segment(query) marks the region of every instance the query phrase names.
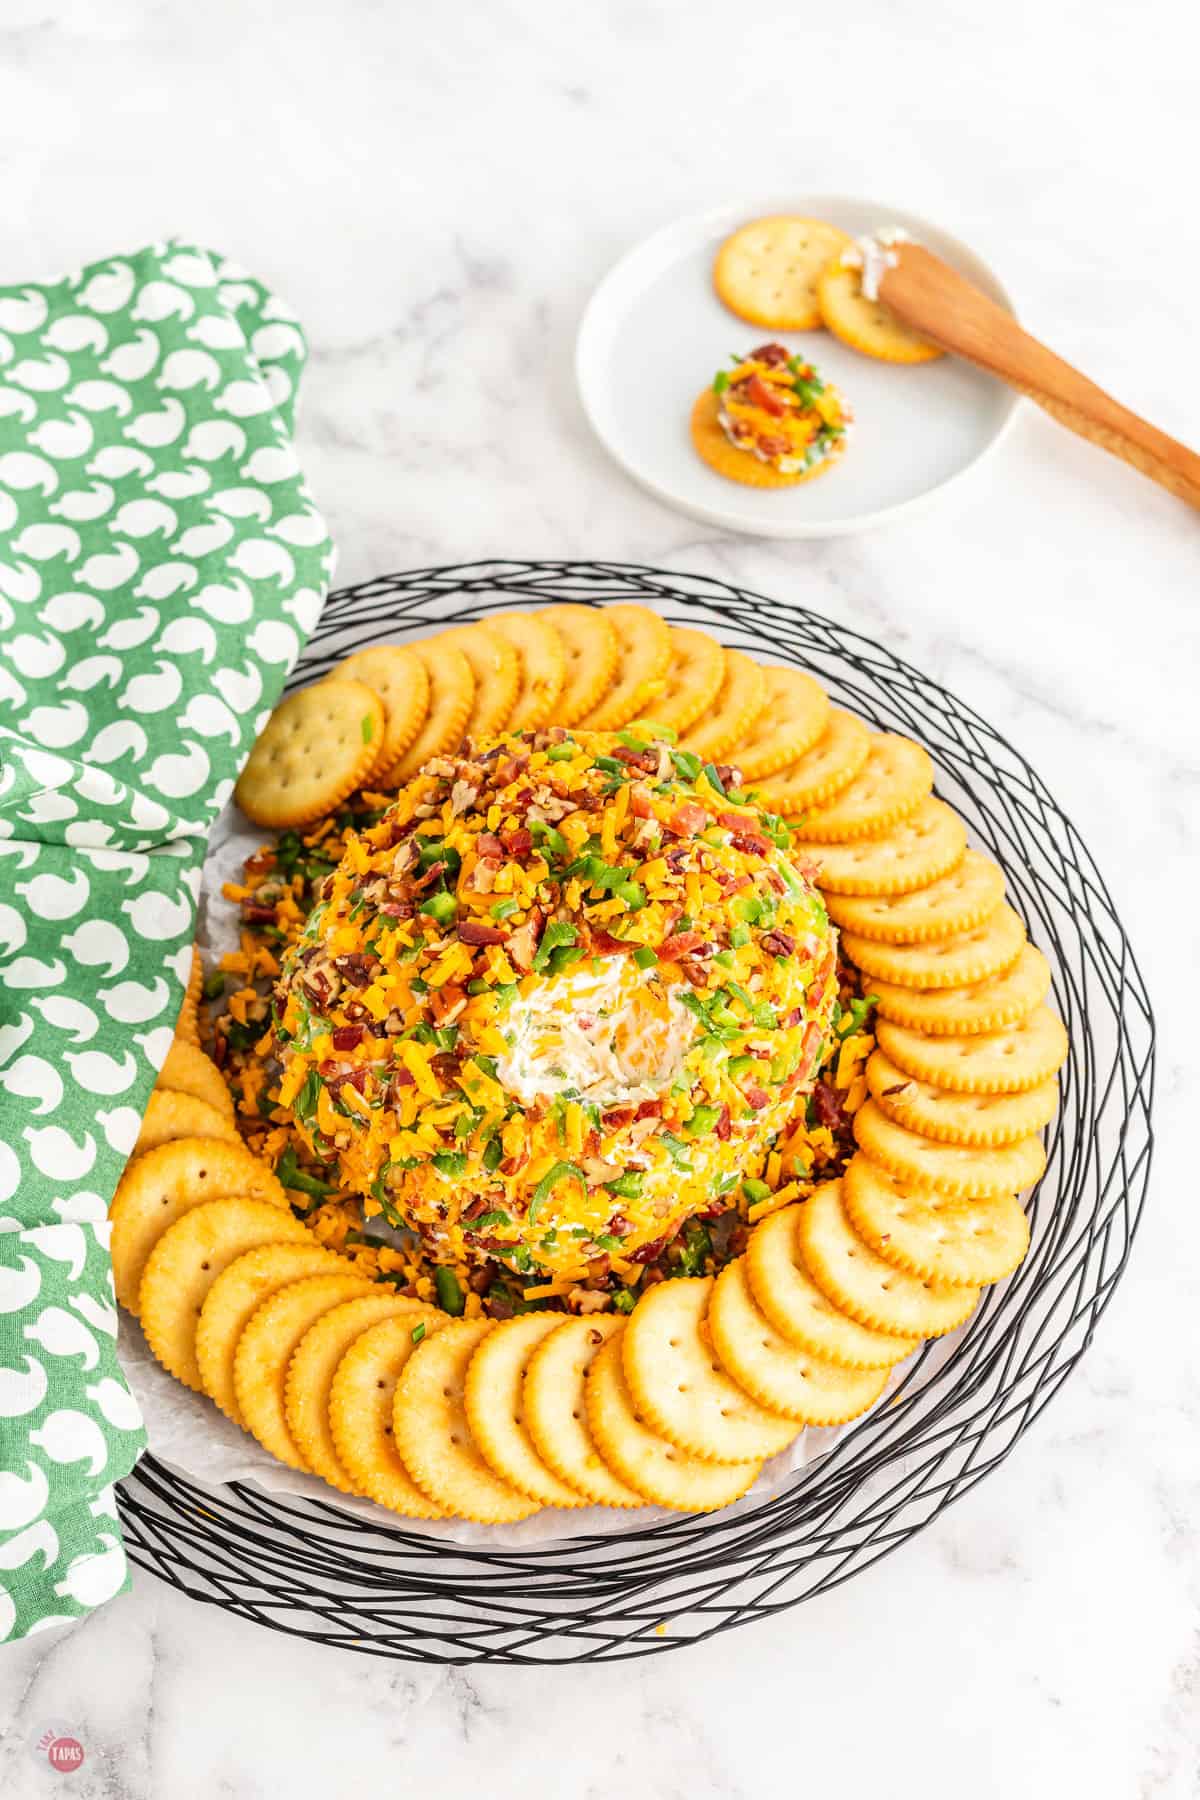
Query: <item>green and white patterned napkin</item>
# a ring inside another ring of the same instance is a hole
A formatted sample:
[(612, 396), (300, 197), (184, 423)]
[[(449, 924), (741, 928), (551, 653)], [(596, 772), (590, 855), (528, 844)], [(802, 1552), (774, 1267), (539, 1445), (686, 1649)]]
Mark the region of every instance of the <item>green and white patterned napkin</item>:
[(59, 283), (0, 288), (0, 1641), (81, 1613), (128, 1585), (112, 1484), (131, 1469), (146, 1439), (118, 1360), (106, 1210), (173, 1034), (190, 962), (195, 900), (208, 831), (320, 611), (332, 570), (331, 541), (303, 483), (291, 442), (295, 390), (307, 349), (295, 317), (246, 271), (201, 248), (174, 241), (95, 265)]

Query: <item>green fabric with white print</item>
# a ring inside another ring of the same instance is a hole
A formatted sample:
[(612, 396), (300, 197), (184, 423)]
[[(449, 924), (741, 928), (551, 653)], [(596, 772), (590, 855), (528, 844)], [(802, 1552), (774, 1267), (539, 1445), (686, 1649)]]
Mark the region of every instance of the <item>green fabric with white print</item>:
[(307, 351), (294, 315), (260, 283), (218, 255), (174, 240), (93, 266), (59, 283), (0, 288), (0, 1642), (77, 1614), (129, 1584), (112, 1484), (132, 1469), (146, 1436), (118, 1360), (106, 1211), (173, 1035), (190, 963), (197, 889), (208, 831), (322, 607), (333, 562), (328, 534), (306, 491), (291, 444), (295, 391)]

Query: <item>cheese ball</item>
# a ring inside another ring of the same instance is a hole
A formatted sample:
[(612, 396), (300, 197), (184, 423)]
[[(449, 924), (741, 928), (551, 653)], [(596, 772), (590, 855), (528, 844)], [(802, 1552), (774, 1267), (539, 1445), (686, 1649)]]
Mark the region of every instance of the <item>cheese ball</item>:
[(364, 1211), (415, 1232), (434, 1261), (502, 1265), (534, 1281), (582, 1277), (603, 1256), (618, 1274), (653, 1260), (686, 1219), (715, 1207), (754, 1174), (817, 1073), (837, 996), (835, 931), (786, 826), (740, 791), (734, 770), (702, 763), (645, 727), (606, 735), (551, 729), (509, 736), (427, 763), (379, 823), (352, 840), (283, 967), (274, 1004), (284, 1103), (313, 1151), (363, 1198)]

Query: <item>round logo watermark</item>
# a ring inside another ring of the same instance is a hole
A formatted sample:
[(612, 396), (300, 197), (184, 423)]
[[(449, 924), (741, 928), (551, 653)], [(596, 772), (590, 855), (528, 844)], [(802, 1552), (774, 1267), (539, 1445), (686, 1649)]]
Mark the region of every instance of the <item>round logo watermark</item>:
[(85, 1761), (85, 1752), (82, 1744), (71, 1727), (56, 1720), (45, 1725), (29, 1738), (29, 1749), (34, 1761), (43, 1766), (47, 1765), (57, 1773), (69, 1774), (79, 1769)]

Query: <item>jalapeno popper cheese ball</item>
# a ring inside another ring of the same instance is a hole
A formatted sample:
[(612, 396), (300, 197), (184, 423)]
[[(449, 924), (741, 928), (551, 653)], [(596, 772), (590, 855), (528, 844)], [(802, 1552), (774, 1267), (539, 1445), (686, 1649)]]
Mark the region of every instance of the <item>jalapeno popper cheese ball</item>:
[(485, 751), (431, 760), (377, 825), (351, 841), (285, 963), (275, 998), (276, 1038), (283, 1065), (280, 1095), (316, 1156), (338, 1166), (343, 1185), (364, 1196), (364, 1211), (414, 1229), (435, 1261), (501, 1261), (536, 1279), (579, 1277), (600, 1254), (618, 1271), (652, 1259), (680, 1223), (754, 1175), (820, 1067), (837, 993), (835, 934), (785, 825), (732, 788), (733, 772), (633, 730), (607, 735), (550, 730), (500, 738)]

